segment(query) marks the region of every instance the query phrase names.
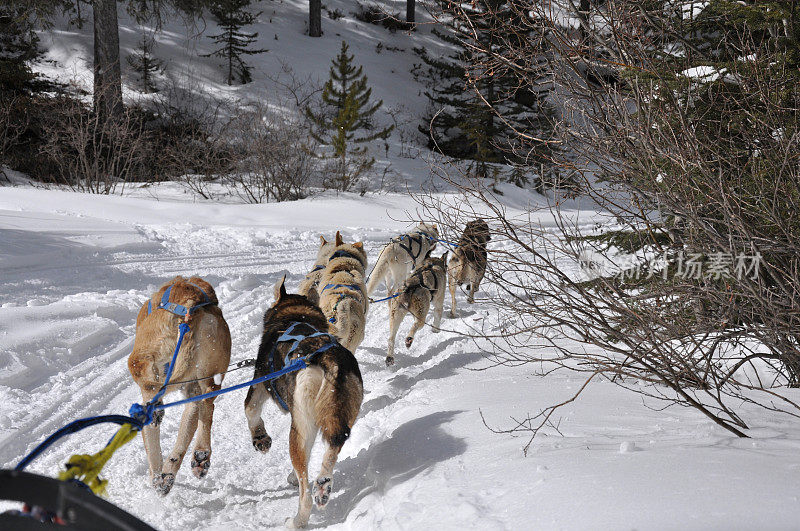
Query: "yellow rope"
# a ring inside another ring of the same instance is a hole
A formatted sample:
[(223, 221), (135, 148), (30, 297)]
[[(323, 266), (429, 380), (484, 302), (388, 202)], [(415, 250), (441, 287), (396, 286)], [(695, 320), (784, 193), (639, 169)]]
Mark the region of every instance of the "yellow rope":
[(66, 470), (59, 473), (58, 478), (63, 481), (74, 479), (82, 481), (97, 495), (104, 495), (108, 481), (98, 477), (103, 467), (115, 451), (136, 437), (138, 432), (130, 423), (122, 425), (105, 448), (93, 455), (79, 454), (73, 455), (66, 463)]

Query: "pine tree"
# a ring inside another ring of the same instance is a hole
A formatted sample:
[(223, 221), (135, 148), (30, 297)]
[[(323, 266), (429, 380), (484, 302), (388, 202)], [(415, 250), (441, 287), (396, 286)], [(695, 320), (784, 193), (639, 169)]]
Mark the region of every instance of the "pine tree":
[[(521, 9), (504, 0), (477, 0), (467, 4), (460, 4), (450, 22), (444, 25), (444, 31), (435, 28), (432, 32), (445, 42), (456, 47), (455, 53), (442, 57), (432, 57), (423, 49), (416, 49), (427, 66), (430, 89), (426, 94), (431, 104), (430, 110), (418, 129), (429, 138), (429, 147), (452, 157), (477, 161), (474, 167), (478, 175), (489, 176), (493, 171), (486, 163), (539, 163), (551, 148), (545, 143), (520, 146), (520, 132), (540, 138), (549, 138), (552, 129), (550, 119), (552, 112), (545, 100), (546, 92), (538, 93), (520, 88), (520, 82), (512, 70), (494, 67), (495, 61), (488, 52), (502, 54), (502, 46), (510, 39), (523, 39), (519, 32), (506, 37), (503, 27), (525, 27), (519, 20)], [(537, 65), (525, 65), (529, 69)]]
[(29, 14), (24, 7), (2, 6), (0, 10), (0, 92), (18, 92), (29, 88), (35, 76), (27, 63), (39, 55), (38, 38), (30, 21)]
[(211, 36), (212, 40), (222, 47), (204, 57), (222, 57), (227, 62), (227, 72), (226, 81), (228, 85), (232, 85), (235, 79), (244, 84), (252, 81), (251, 68), (242, 60), (242, 55), (252, 55), (269, 51), (265, 49), (254, 50), (249, 48), (257, 39), (258, 33), (247, 33), (242, 31), (243, 27), (253, 24), (261, 13), (251, 13), (245, 9), (251, 5), (251, 0), (214, 0), (209, 9), (216, 22), (223, 31), (219, 34)]
[(316, 112), (306, 107), (306, 114), (315, 126), (312, 136), (317, 141), (333, 148), (333, 157), (337, 159), (338, 189), (344, 191), (357, 181), (359, 176), (370, 169), (376, 161), (369, 156), (366, 144), (375, 140), (388, 138), (394, 126), (376, 129), (373, 120), (375, 113), (383, 104), (382, 100), (373, 103), (367, 77), (363, 72), (363, 67), (353, 64), (354, 56), (348, 54), (348, 45), (343, 40), (340, 52), (332, 61), (328, 80), (324, 86), (321, 98), (323, 107)]
[(127, 57), (127, 61), (131, 68), (138, 73), (143, 93), (149, 93), (157, 92), (158, 90), (155, 84), (154, 76), (163, 70), (163, 61), (153, 57), (152, 52), (154, 43), (153, 39), (149, 39), (143, 34), (134, 54)]

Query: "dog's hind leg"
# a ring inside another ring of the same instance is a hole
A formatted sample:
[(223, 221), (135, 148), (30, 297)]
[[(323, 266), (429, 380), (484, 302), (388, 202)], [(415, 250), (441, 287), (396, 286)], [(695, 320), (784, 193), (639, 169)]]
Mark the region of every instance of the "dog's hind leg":
[[(198, 422), (198, 415), (200, 407), (196, 401), (185, 405), (178, 433), (174, 447), (163, 467), (161, 475), (154, 483), (155, 488), (160, 494), (164, 495), (168, 494), (174, 483), (175, 477), (196, 431)], [(189, 387), (186, 394), (189, 396), (196, 396), (199, 392), (199, 388), (196, 384)]]
[(451, 271), (449, 271), (448, 277), (449, 291), (451, 295), (451, 302), (450, 317), (455, 319), (456, 315), (456, 281), (455, 277)]
[(270, 449), (272, 440), (266, 431), (264, 423), (261, 415), (264, 404), (268, 397), (268, 393), (264, 384), (259, 384), (250, 388), (244, 403), (245, 413), (251, 434), (253, 447), (258, 451), (265, 453)]
[[(195, 476), (199, 478), (204, 478), (207, 474), (210, 466), (211, 444), (211, 427), (213, 418), (214, 406), (214, 397), (199, 401), (199, 413), (197, 438), (195, 442), (193, 456), (191, 463), (192, 471)], [(203, 393), (218, 390), (221, 386), (211, 385), (203, 389)]]
[(425, 299), (419, 299), (415, 301), (412, 300), (411, 304), (417, 303), (419, 306), (410, 311), (414, 317), (414, 322), (406, 338), (405, 343), (406, 347), (410, 348), (413, 342), (415, 335), (425, 324), (425, 317), (426, 317), (430, 307), (430, 299), (426, 297)]
[[(160, 442), (160, 427), (158, 422), (154, 422), (142, 428), (142, 437), (148, 464), (151, 482), (155, 485), (156, 480), (160, 478), (163, 465), (163, 457)], [(150, 392), (142, 391), (143, 403), (146, 404), (156, 395), (155, 389)]]
[(386, 365), (389, 366), (394, 364), (394, 355), (396, 335), (401, 324), (407, 312), (407, 310), (397, 303), (396, 299), (390, 301), (390, 331), (388, 341), (388, 345), (386, 361)]
[(433, 332), (436, 333), (440, 332), (440, 328), (443, 311), (444, 301), (446, 294), (443, 285), (435, 292), (433, 300), (434, 317), (432, 327)]
[(285, 523), (286, 527), (295, 528), (304, 527), (308, 522), (312, 506), (312, 499), (309, 487), (308, 470), (308, 463), (317, 430), (312, 417), (306, 412), (293, 412), (293, 416), (289, 439), (289, 447), (291, 460), (298, 483), (299, 491), (299, 502), (298, 511), (296, 515), (287, 519)]

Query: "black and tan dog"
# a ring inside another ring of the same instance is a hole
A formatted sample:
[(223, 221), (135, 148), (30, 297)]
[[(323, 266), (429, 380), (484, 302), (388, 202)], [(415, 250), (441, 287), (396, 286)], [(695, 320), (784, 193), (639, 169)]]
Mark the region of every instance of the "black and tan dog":
[[(291, 414), (291, 428), (289, 436), (289, 450), (300, 493), (298, 513), (285, 521), (288, 527), (303, 527), (308, 523), (313, 500), (320, 509), (327, 504), (331, 493), (333, 467), (356, 419), (363, 399), (363, 384), (357, 361), (351, 352), (342, 346), (329, 334), (328, 321), (320, 309), (301, 295), (287, 294), (284, 285), (285, 277), (277, 283), (275, 289), (275, 304), (265, 313), (263, 334), (256, 363), (254, 379), (280, 369), (300, 357), (311, 355), (307, 360), (308, 367), (285, 375), (273, 381), (251, 387), (245, 402), (245, 411), (254, 446), (258, 451), (267, 452), (272, 444), (261, 415), (264, 402), (271, 396), (276, 403)], [(309, 491), (308, 461), (318, 430), (327, 445), (320, 472)]]
[[(181, 391), (188, 397), (220, 389), (221, 379), (215, 382), (214, 375), (226, 372), (230, 360), (231, 340), (228, 326), (217, 303), (217, 298), (212, 286), (199, 277), (184, 278), (179, 276), (163, 285), (140, 310), (136, 322), (136, 332), (133, 351), (128, 359), (129, 371), (139, 387), (145, 404), (153, 399), (164, 383), (166, 367), (170, 364), (176, 346), (180, 321), (187, 320), (191, 328), (185, 336), (177, 357), (170, 381), (176, 383), (167, 387), (166, 392)], [(160, 443), (159, 419), (142, 429), (142, 435), (153, 485), (162, 494), (167, 494), (173, 485), (176, 474), (196, 431), (198, 431), (192, 462), (192, 470), (195, 476), (204, 477), (209, 469), (211, 450), (211, 429), (214, 407), (214, 397), (185, 405), (175, 446), (164, 464)], [(189, 317), (182, 317), (175, 313), (176, 308), (182, 308)]]
[(391, 366), (394, 362), (394, 354), (395, 338), (400, 325), (407, 313), (411, 313), (415, 320), (405, 340), (406, 347), (410, 348), (416, 332), (424, 326), (426, 318), (432, 304), (434, 308), (434, 319), (433, 326), (434, 332), (438, 332), (442, 316), (445, 293), (447, 251), (441, 257), (435, 258), (428, 255), (404, 282), (398, 291), (398, 296), (390, 300), (390, 328), (386, 364)]
[(487, 261), (487, 246), (490, 236), (488, 224), (481, 218), (468, 222), (448, 266), (449, 282), (449, 289), (452, 301), (450, 313), (451, 318), (456, 316), (456, 286), (465, 284), (468, 291), (467, 300), (470, 304), (474, 302), (474, 295), (477, 291), (485, 273)]

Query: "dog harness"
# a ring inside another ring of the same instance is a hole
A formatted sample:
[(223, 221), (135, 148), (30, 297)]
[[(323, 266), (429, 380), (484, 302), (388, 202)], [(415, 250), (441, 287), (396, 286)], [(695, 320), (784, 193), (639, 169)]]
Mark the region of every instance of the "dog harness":
[(411, 277), (419, 277), (420, 286), (430, 291), (434, 292), (438, 290), (438, 281), (436, 273), (432, 273), (434, 282), (434, 286), (432, 288), (428, 287), (425, 283), (423, 274), (427, 271), (432, 271), (434, 265), (428, 265), (414, 272)]
[[(407, 252), (412, 262), (412, 267), (416, 267), (416, 262), (422, 252), (423, 247), (422, 243), (423, 237), (427, 239), (431, 242), (435, 242), (437, 240), (428, 234), (421, 231), (417, 231), (418, 236), (416, 237), (409, 234), (405, 234), (392, 239), (391, 242), (398, 244), (401, 248)], [(418, 249), (416, 253), (413, 250), (412, 243), (417, 243)], [(407, 238), (409, 241), (408, 245), (402, 241)]]
[[(214, 304), (203, 289), (194, 283), (188, 283), (197, 288), (204, 295), (204, 301), (201, 303), (189, 308), (183, 305), (169, 302), (169, 299), (173, 285), (170, 285), (163, 293), (161, 300), (156, 309), (164, 309), (176, 315), (184, 317), (189, 317), (201, 307)], [(147, 312), (148, 316), (152, 311), (152, 307), (151, 300), (148, 300)]]
[[(363, 300), (363, 292), (359, 285), (351, 284), (328, 284), (320, 291), (320, 295), (327, 289), (331, 288), (333, 289), (343, 287), (356, 291), (360, 293)], [(334, 315), (340, 302), (346, 298), (355, 298), (354, 296), (342, 293), (339, 297), (337, 301), (334, 305), (333, 309)], [(334, 317), (329, 318), (329, 322), (334, 323), (338, 320)]]
[(337, 258), (349, 258), (354, 259), (361, 262), (361, 259), (357, 256), (345, 250), (338, 250), (331, 255), (329, 262)]
[[(303, 340), (312, 338), (326, 336), (330, 341), (312, 353), (305, 357), (307, 361), (313, 358), (313, 357), (326, 351), (338, 344), (336, 338), (332, 335), (328, 333), (319, 331), (309, 324), (304, 322), (292, 322), (276, 341), (269, 353), (268, 358), (269, 372), (275, 372), (275, 355), (277, 350), (277, 346), (281, 343), (292, 341), (294, 342), (287, 352), (284, 358), (284, 366), (289, 365), (291, 356)], [(267, 389), (273, 393), (273, 395), (284, 410), (288, 412), (289, 408), (278, 392), (275, 386), (271, 384), (267, 384)], [(294, 329), (300, 325), (304, 325), (315, 331), (310, 334), (294, 334)]]

